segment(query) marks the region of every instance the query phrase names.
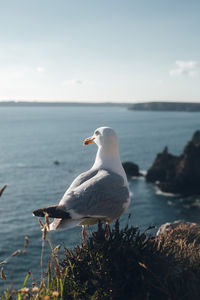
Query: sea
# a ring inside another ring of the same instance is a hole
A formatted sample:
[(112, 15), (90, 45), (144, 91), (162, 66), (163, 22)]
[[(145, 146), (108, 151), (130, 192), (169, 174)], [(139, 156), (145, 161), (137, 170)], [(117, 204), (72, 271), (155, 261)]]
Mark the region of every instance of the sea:
[[(1, 292), (6, 286), (20, 288), (28, 271), (31, 271), (36, 281), (41, 281), (41, 268), (40, 264), (42, 241), (42, 234), (37, 218), (32, 216), (32, 210), (50, 205), (57, 204), (68, 187), (76, 176), (90, 168), (94, 161), (97, 149), (95, 144), (83, 147), (83, 140), (92, 135), (95, 129), (102, 126), (111, 126), (118, 134), (121, 162), (130, 161), (137, 163), (144, 174), (152, 164), (158, 152), (162, 151), (164, 147), (168, 146), (169, 152), (178, 155), (182, 152), (186, 144), (192, 137), (194, 132), (200, 128), (200, 112), (162, 112), (132, 111), (122, 106), (19, 106), (0, 107), (0, 187), (4, 184), (8, 185), (0, 200), (0, 262), (6, 260), (6, 264), (0, 266), (4, 268), (7, 278), (6, 282), (0, 281)], [(164, 194), (153, 184), (147, 183), (143, 177), (128, 179), (131, 193), (131, 203), (127, 211), (120, 219), (120, 227), (128, 223), (144, 231), (150, 226), (156, 226), (149, 234), (154, 234), (163, 223), (181, 220), (200, 223), (200, 197), (194, 197), (184, 198), (178, 195)], [(81, 244), (81, 226), (67, 230), (59, 230), (51, 233), (51, 239), (54, 246), (61, 245), (61, 257), (63, 252), (64, 246), (70, 248)], [(44, 268), (47, 268), (50, 250), (47, 242), (44, 251)], [(26, 235), (29, 239), (29, 244), (25, 255), (22, 254)], [(11, 254), (18, 249), (22, 252), (18, 256), (12, 257)], [(89, 237), (96, 227), (92, 226), (87, 229)], [(128, 221), (128, 214), (132, 215)]]

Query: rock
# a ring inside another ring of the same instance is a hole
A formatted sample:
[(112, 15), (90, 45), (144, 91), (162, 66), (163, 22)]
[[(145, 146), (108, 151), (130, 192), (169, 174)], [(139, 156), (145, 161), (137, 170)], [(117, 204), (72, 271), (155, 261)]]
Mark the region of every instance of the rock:
[(181, 292), (184, 296), (179, 299), (200, 299), (200, 290), (199, 286), (200, 282), (199, 274), (200, 248), (200, 227), (197, 223), (192, 223), (179, 220), (171, 223), (167, 223), (162, 225), (159, 229), (156, 236), (155, 241), (159, 250), (161, 250), (162, 255), (166, 255), (167, 259), (173, 258), (172, 264), (173, 264), (168, 280), (168, 285), (173, 293), (172, 299), (178, 299), (177, 289), (178, 283), (182, 282), (184, 283), (181, 287)]
[(132, 110), (147, 111), (194, 111), (192, 112), (200, 111), (200, 103), (182, 102), (147, 102), (143, 103), (135, 103), (131, 105), (129, 105), (128, 109)]
[(157, 236), (161, 234), (163, 234), (172, 230), (173, 228), (173, 230), (177, 228), (178, 226), (179, 228), (182, 227), (189, 228), (194, 227), (198, 227), (200, 228), (196, 223), (186, 222), (182, 220), (178, 220), (176, 221), (171, 223), (169, 222), (162, 225), (161, 225), (156, 234)]
[(175, 174), (175, 167), (179, 159), (178, 157), (168, 153), (168, 149), (166, 146), (163, 151), (164, 152), (159, 153), (156, 158), (152, 166), (148, 171), (146, 177), (147, 181), (154, 182), (158, 181), (161, 182), (166, 181), (168, 177), (176, 175)]
[(128, 177), (129, 176), (140, 176), (141, 174), (139, 173), (139, 169), (138, 165), (132, 162), (125, 162), (123, 163), (122, 164), (124, 169)]
[(163, 152), (158, 154), (153, 164), (148, 171), (146, 176), (146, 180), (152, 182), (158, 182), (158, 186), (165, 192), (176, 193), (183, 195), (191, 195), (200, 194), (200, 131), (196, 131), (193, 137), (192, 141), (188, 142), (186, 146), (182, 155), (178, 156), (173, 155), (169, 153), (167, 147), (164, 148)]
[(196, 144), (194, 145), (199, 146), (200, 144), (200, 130), (199, 130), (195, 132), (192, 139), (193, 144)]

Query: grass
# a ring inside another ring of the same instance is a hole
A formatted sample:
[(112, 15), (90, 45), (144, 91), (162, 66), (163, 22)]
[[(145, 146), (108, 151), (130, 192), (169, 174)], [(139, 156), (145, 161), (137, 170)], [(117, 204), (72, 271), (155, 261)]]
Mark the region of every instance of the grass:
[(7, 186), (6, 184), (4, 185), (0, 188), (0, 197), (1, 197), (3, 193)]
[[(89, 299), (93, 300), (108, 299), (135, 299), (139, 300), (148, 299), (171, 300), (188, 299), (200, 299), (200, 235), (199, 227), (194, 225), (179, 225), (175, 228), (164, 233), (156, 237), (148, 237), (146, 232), (141, 234), (138, 229), (128, 225), (124, 228), (120, 228), (117, 220), (110, 233), (109, 238), (105, 238), (105, 227), (100, 223), (97, 230), (88, 238), (86, 246), (77, 246), (70, 250), (65, 247), (65, 254), (62, 260), (58, 261), (57, 254), (60, 248), (60, 245), (54, 248), (51, 241), (46, 233), (43, 229), (43, 250), (45, 241), (48, 241), (52, 251), (51, 257), (49, 261), (47, 271), (44, 272), (42, 253), (41, 257), (42, 279), (39, 283), (35, 281), (31, 273), (28, 273), (21, 288), (16, 291), (7, 289), (1, 296), (1, 300), (16, 299), (43, 299), (47, 300), (54, 299), (65, 299), (69, 300), (80, 299)], [(46, 217), (46, 224), (40, 224), (44, 228), (48, 229), (48, 217)], [(2, 280), (6, 281), (6, 275), (3, 269), (1, 276)]]
[(167, 256), (172, 258), (183, 268), (189, 269), (193, 271), (197, 276), (200, 276), (200, 226), (191, 223), (185, 224), (187, 223), (179, 223), (174, 229), (172, 228), (164, 233), (159, 235), (155, 240), (158, 245), (157, 248), (160, 252)]

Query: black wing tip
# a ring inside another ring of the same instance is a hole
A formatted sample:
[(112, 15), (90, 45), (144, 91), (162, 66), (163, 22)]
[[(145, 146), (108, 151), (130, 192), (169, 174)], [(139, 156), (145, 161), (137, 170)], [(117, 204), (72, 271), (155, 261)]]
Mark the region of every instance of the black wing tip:
[(39, 209), (33, 211), (33, 216), (40, 217), (45, 217), (45, 213), (47, 213), (50, 218), (54, 218), (67, 219), (71, 219), (71, 217), (69, 213), (62, 209), (62, 207), (56, 206), (52, 206), (48, 207)]
[(32, 214), (33, 216), (40, 217), (44, 217), (45, 215), (44, 214), (44, 210), (42, 209), (36, 209), (38, 210), (34, 210)]

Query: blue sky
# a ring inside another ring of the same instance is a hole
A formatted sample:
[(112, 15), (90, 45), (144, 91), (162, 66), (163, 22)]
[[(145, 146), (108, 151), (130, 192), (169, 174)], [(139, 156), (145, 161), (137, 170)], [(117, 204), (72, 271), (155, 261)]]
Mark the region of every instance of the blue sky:
[(92, 101), (135, 102), (159, 100), (172, 101), (187, 101), (200, 102), (200, 0), (186, 0), (143, 0), (139, 1), (131, 0), (38, 0), (0, 0), (0, 100), (41, 100), (78, 101)]

